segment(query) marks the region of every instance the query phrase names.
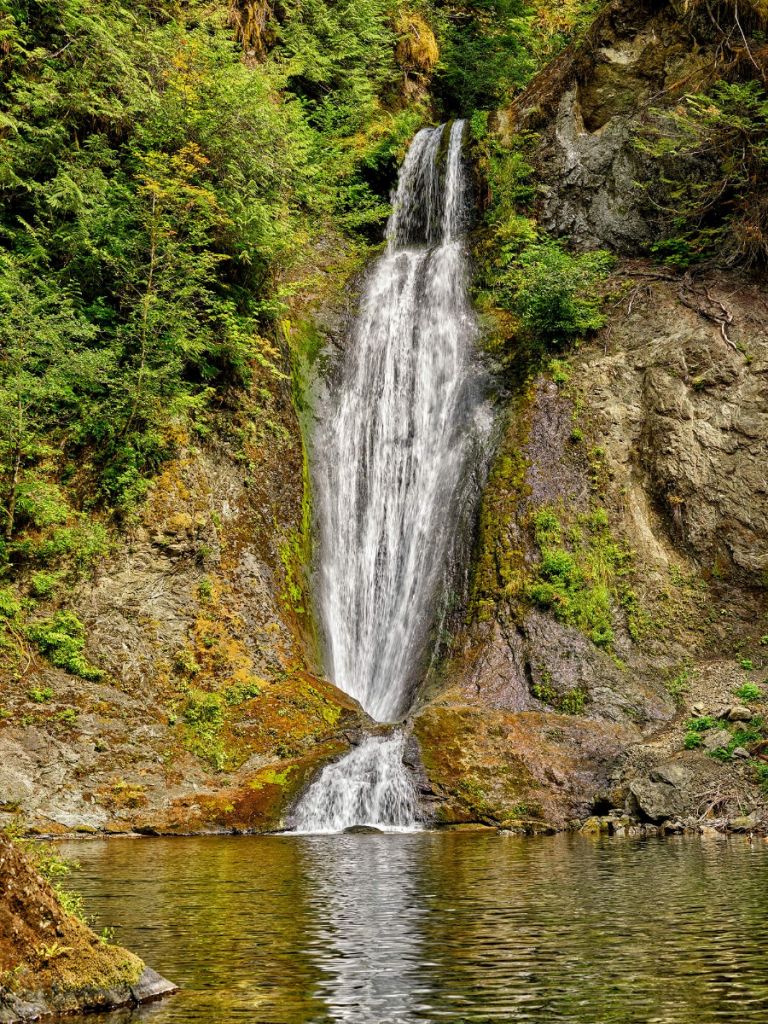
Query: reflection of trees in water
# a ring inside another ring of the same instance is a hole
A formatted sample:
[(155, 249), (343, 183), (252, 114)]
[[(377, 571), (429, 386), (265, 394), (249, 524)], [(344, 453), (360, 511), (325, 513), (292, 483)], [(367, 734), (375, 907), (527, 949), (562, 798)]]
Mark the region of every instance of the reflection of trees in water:
[(532, 840), (482, 835), (425, 833), (409, 835), (122, 841), (75, 845), (72, 853), (85, 867), (73, 881), (84, 889), (98, 925), (120, 923), (119, 938), (185, 989), (177, 998), (136, 1013), (106, 1018), (112, 1024), (140, 1021), (155, 1024), (331, 1024), (392, 1024), (522, 1022), (549, 1024), (706, 1024), (768, 1020), (768, 845), (743, 841), (590, 841), (579, 837)]
[(426, 847), (420, 888), (438, 893), (440, 903), (423, 923), (425, 958), (433, 963), (425, 980), (437, 997), (437, 1010), (423, 1019), (445, 1020), (449, 1006), (467, 1024), (492, 1020), (596, 1024), (705, 1024), (717, 1020), (742, 1022), (751, 1013), (768, 1011), (768, 928), (763, 907), (768, 886), (768, 850), (752, 862), (743, 849), (689, 840), (646, 843), (610, 841), (596, 845), (580, 837), (537, 840), (456, 835), (443, 837)]
[(306, 940), (322, 976), (315, 993), (326, 1003), (329, 1020), (359, 1024), (403, 1024), (424, 1019), (417, 1013), (420, 992), (423, 988), (423, 960), (421, 924), (424, 915), (423, 894), (418, 891), (418, 864), (423, 852), (419, 835), (341, 836), (306, 839), (301, 845), (303, 865), (312, 905), (310, 932)]

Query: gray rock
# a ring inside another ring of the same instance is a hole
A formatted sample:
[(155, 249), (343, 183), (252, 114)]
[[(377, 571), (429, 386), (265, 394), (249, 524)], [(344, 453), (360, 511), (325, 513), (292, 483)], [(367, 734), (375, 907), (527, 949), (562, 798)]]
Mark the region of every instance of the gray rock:
[(655, 823), (659, 823), (682, 812), (684, 804), (683, 797), (678, 789), (663, 783), (655, 783), (648, 779), (638, 779), (630, 783), (630, 796), (628, 800), (628, 810), (635, 813), (640, 817)]
[(151, 968), (146, 966), (139, 979), (131, 988), (131, 995), (137, 1004), (153, 1001), (178, 991), (178, 987), (164, 978)]
[(727, 713), (728, 720), (736, 722), (745, 722), (750, 721), (754, 717), (752, 711), (747, 707), (743, 705), (735, 705)]
[(743, 747), (737, 747), (732, 753), (732, 757), (738, 759), (747, 760), (751, 758), (750, 752)]
[(728, 746), (732, 739), (731, 734), (728, 730), (722, 729), (715, 729), (704, 734), (703, 747), (708, 753)]
[(729, 823), (730, 828), (736, 832), (751, 832), (758, 826), (758, 820), (755, 814), (750, 814), (733, 818)]
[(691, 779), (691, 772), (683, 766), (673, 763), (658, 765), (650, 774), (651, 781), (658, 783), (663, 783), (674, 788), (681, 789), (687, 785)]

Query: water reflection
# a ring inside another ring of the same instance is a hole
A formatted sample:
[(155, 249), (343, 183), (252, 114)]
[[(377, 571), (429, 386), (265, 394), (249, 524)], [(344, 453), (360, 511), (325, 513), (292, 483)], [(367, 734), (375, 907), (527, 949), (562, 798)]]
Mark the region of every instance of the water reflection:
[(83, 865), (75, 879), (99, 925), (119, 923), (119, 937), (184, 989), (165, 1004), (107, 1018), (109, 1023), (208, 1024), (248, 1021), (252, 1024), (382, 1024), (522, 1022), (584, 1024), (713, 1024), (720, 1021), (768, 1022), (768, 846), (744, 841), (592, 842), (575, 836), (532, 841), (495, 835), (417, 834), (114, 841), (67, 844)]
[(301, 846), (300, 866), (311, 896), (312, 914), (306, 944), (322, 975), (316, 994), (330, 1010), (331, 1020), (359, 1024), (414, 1020), (414, 999), (420, 987), (423, 960), (422, 921), (426, 914), (418, 876), (419, 847), (398, 834), (379, 837), (346, 835), (334, 837), (332, 848), (327, 840), (312, 839)]

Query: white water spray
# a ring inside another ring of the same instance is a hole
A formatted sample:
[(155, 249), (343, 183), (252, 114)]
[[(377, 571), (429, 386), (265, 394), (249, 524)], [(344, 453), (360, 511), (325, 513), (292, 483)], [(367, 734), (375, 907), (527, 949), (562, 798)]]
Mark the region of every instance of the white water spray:
[[(445, 126), (419, 131), (403, 164), (387, 233), (388, 247), (369, 277), (344, 370), (338, 405), (333, 416), (315, 435), (314, 452), (320, 558), (318, 598), (326, 647), (326, 668), (331, 679), (378, 721), (393, 722), (406, 712), (434, 641), (431, 637), (440, 587), (446, 575), (471, 454), (484, 431), (480, 390), (471, 359), (476, 328), (468, 297), (464, 240), (467, 200), (462, 145), (464, 123), (458, 120), (448, 132)], [(418, 819), (414, 787), (402, 763), (403, 737), (397, 734), (385, 739), (372, 737), (324, 771), (297, 808), (296, 819), (301, 829), (327, 831), (362, 823), (401, 827)]]

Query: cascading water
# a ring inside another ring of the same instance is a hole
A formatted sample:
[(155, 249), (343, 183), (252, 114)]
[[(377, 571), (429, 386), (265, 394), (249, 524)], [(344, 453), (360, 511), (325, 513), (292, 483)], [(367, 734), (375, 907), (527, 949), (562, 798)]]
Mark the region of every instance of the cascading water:
[[(368, 279), (348, 355), (336, 412), (316, 434), (314, 448), (320, 560), (318, 590), (329, 676), (379, 721), (392, 722), (405, 713), (428, 654), (438, 592), (446, 573), (472, 452), (488, 426), (477, 375), (472, 362), (475, 322), (468, 299), (464, 233), (466, 226), (466, 179), (462, 156), (463, 121), (422, 131), (416, 135), (401, 170), (387, 237), (389, 245)], [(372, 737), (322, 774), (296, 810), (296, 826), (307, 831), (337, 830), (360, 822), (400, 828), (417, 820), (417, 803), (412, 782), (402, 764), (403, 738), (397, 733), (387, 738)]]

